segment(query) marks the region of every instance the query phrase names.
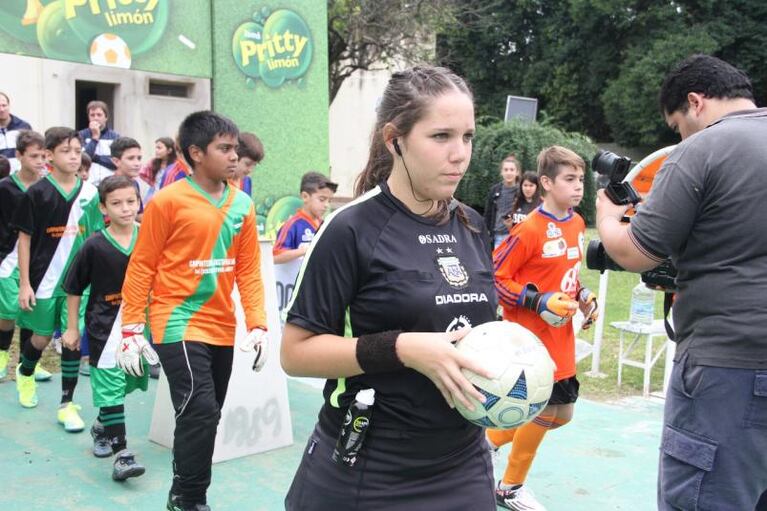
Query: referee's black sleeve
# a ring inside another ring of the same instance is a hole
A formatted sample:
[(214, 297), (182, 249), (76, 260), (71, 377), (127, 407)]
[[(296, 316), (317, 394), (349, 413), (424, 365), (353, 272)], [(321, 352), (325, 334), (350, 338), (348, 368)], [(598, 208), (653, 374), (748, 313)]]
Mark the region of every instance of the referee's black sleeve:
[(345, 220), (349, 218), (348, 211), (338, 211), (339, 215), (332, 217), (325, 222), (314, 239), (311, 247), (306, 256), (297, 280), (293, 303), (288, 313), (287, 322), (318, 334), (329, 333), (343, 336), (346, 311), (356, 292), (359, 273), (358, 239), (353, 229)]

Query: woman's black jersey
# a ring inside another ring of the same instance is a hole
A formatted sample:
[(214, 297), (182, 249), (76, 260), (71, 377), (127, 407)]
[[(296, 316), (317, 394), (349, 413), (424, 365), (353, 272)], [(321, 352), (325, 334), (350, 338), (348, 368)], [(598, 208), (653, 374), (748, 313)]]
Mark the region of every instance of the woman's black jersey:
[[(497, 303), (494, 287), (492, 262), (486, 250), (488, 242), (482, 218), (473, 210), (453, 201), (448, 221), (441, 223), (412, 213), (382, 184), (333, 213), (323, 224), (306, 256), (296, 284), (295, 294), (288, 313), (288, 322), (317, 334), (328, 333), (350, 337), (393, 330), (409, 332), (446, 332), (495, 320)], [(438, 437), (455, 439), (454, 448), (466, 443), (466, 438), (476, 434), (478, 429), (449, 408), (436, 386), (425, 376), (411, 369), (328, 380), (324, 390), (325, 403), (319, 415), (320, 426), (332, 434), (338, 430), (348, 407), (359, 389), (375, 388), (376, 398), (370, 433), (374, 435), (394, 431), (454, 433)], [(463, 224), (457, 213), (458, 207), (463, 209), (472, 228)], [(440, 446), (441, 451), (453, 446)]]

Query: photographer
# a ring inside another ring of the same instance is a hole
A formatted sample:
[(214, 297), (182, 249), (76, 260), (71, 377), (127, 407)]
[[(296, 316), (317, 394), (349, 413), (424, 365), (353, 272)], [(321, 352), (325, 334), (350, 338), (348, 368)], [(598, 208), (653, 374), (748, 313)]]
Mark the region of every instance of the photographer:
[(743, 72), (714, 57), (696, 54), (679, 63), (665, 78), (658, 98), (666, 123), (683, 138), (659, 171), (649, 196), (629, 225), (620, 221), (627, 207), (613, 205), (600, 190), (597, 202), (597, 227), (608, 255), (631, 272), (649, 270), (669, 255), (678, 271), (674, 319), (677, 347), (669, 391), (666, 400), (659, 473), (658, 509), (727, 509), (752, 510), (767, 487), (767, 311), (767, 230), (759, 224), (767, 194), (767, 109), (756, 109), (750, 80)]

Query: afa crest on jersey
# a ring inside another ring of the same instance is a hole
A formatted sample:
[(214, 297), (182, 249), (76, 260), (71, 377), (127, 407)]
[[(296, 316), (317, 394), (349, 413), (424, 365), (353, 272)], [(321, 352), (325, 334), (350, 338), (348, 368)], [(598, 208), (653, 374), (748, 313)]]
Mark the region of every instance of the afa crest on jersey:
[(469, 282), (469, 274), (457, 256), (437, 256), (437, 264), (441, 274), (448, 283), (450, 285), (455, 288), (463, 288), (467, 286)]

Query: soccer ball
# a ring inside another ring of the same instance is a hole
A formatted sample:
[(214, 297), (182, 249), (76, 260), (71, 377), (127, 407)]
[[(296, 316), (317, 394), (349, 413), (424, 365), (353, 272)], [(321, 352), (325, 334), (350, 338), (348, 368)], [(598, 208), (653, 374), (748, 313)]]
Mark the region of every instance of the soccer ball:
[(89, 51), (91, 64), (129, 69), (131, 65), (132, 59), (130, 50), (126, 42), (117, 35), (109, 33), (103, 33), (95, 38), (92, 42)]
[(547, 404), (551, 395), (554, 378), (555, 365), (541, 341), (530, 331), (518, 324), (506, 321), (496, 321), (482, 324), (472, 329), (456, 346), (459, 351), (477, 360), (494, 375), (494, 379), (487, 379), (465, 369), (463, 373), (486, 398), (485, 404), (470, 398), (475, 409), (471, 411), (456, 401), (456, 409), (470, 422), (483, 427), (502, 429), (516, 428), (535, 418)]

